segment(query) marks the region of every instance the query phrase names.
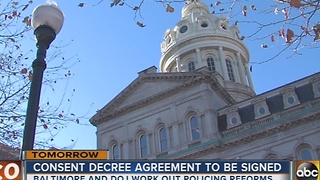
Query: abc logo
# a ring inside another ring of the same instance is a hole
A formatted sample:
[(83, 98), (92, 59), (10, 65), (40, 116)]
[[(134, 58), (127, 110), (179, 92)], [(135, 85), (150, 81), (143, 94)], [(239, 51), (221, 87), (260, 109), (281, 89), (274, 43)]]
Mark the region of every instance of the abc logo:
[(308, 162), (303, 162), (305, 163), (300, 164), (298, 168), (297, 167), (296, 175), (298, 180), (317, 180), (318, 176), (318, 170), (316, 166), (312, 163)]

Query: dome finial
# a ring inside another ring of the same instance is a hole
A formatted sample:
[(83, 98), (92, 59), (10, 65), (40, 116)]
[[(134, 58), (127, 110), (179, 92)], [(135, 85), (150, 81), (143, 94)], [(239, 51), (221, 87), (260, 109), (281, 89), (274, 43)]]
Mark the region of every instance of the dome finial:
[(195, 2), (200, 2), (200, 0), (185, 0), (187, 5), (188, 4)]
[(183, 9), (182, 10), (182, 18), (185, 17), (190, 14), (197, 11), (198, 12), (200, 11), (204, 13), (205, 14), (210, 14), (209, 9), (208, 11), (208, 6), (205, 4), (200, 1), (202, 0), (185, 0), (185, 5)]

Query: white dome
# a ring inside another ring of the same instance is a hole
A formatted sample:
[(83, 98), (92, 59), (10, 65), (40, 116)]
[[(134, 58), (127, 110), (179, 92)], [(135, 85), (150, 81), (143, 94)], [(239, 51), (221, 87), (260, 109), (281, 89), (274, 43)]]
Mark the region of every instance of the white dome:
[(229, 19), (211, 14), (207, 5), (201, 2), (201, 0), (186, 0), (186, 4), (182, 10), (182, 18), (173, 29), (167, 30), (164, 36), (164, 40), (161, 44), (161, 49), (162, 55), (159, 67), (161, 73), (172, 72), (184, 72), (207, 69), (220, 75), (224, 81), (225, 87), (234, 98), (240, 101), (254, 95), (253, 86), (248, 66), (249, 60), (249, 52), (246, 46), (243, 42), (237, 25), (229, 25)]

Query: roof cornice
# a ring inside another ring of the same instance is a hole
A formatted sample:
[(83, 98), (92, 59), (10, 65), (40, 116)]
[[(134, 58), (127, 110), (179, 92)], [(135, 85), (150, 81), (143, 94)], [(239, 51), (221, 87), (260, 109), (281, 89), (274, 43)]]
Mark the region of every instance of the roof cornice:
[[(191, 148), (179, 151), (173, 154), (169, 154), (158, 158), (163, 159), (167, 159), (172, 158), (179, 159), (196, 158), (193, 156), (199, 156), (200, 154), (204, 154), (208, 151), (212, 152), (216, 151), (218, 153), (227, 149), (262, 138), (272, 135), (276, 133), (291, 129), (300, 125), (305, 124), (311, 121), (317, 121), (320, 117), (320, 112), (316, 111), (320, 108), (320, 99), (316, 99), (307, 107), (303, 104), (289, 109), (280, 113), (276, 116), (273, 114), (265, 117), (253, 122), (244, 124), (240, 126), (221, 132), (221, 137), (204, 143), (200, 143)], [(259, 130), (255, 130), (258, 128), (263, 128)], [(279, 116), (281, 118), (275, 118)]]

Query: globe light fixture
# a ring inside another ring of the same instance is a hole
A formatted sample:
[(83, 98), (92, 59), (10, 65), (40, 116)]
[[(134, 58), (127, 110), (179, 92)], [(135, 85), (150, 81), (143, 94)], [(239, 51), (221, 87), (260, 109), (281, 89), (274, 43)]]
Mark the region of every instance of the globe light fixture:
[(35, 136), (37, 119), (39, 107), (39, 103), (44, 70), (46, 69), (46, 64), (45, 60), (46, 56), (46, 52), (52, 42), (60, 31), (62, 27), (64, 19), (64, 16), (62, 12), (58, 7), (56, 3), (50, 2), (39, 6), (35, 8), (32, 14), (32, 19), (31, 23), (34, 30), (34, 34), (37, 41), (36, 45), (37, 49), (36, 59), (32, 62), (33, 73), (32, 77), (30, 90), (25, 123), (21, 152), (28, 150), (32, 150), (34, 146), (34, 142)]

